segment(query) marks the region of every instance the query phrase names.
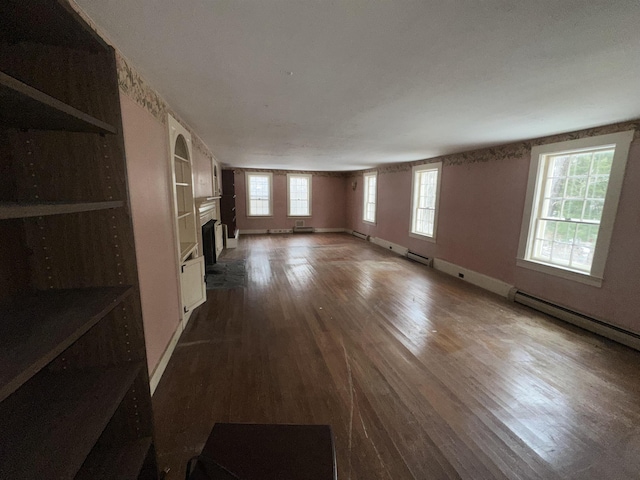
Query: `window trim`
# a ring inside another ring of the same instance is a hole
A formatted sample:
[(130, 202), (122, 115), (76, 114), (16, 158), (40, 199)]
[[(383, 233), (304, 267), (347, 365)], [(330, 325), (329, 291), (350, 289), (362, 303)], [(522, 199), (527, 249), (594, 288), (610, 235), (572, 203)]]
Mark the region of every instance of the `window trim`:
[[(531, 149), (531, 159), (516, 264), (521, 267), (590, 285), (600, 287), (602, 283), (626, 167), (630, 146), (636, 131), (625, 131), (616, 133), (536, 146)], [(604, 203), (599, 232), (590, 273), (570, 269), (532, 259), (531, 252), (533, 245), (530, 236), (535, 230), (535, 221), (538, 217), (539, 199), (543, 186), (544, 161), (547, 156), (583, 150), (588, 150), (607, 146), (615, 147), (610, 176)]]
[[(307, 174), (287, 173), (287, 216), (294, 218), (308, 218), (312, 216), (312, 183), (313, 177), (311, 174)], [(309, 206), (307, 215), (291, 215), (291, 188), (290, 179), (293, 178), (308, 178), (308, 193), (307, 197)]]
[[(266, 172), (252, 171), (250, 172), (245, 172), (245, 179), (246, 201), (246, 217), (257, 218), (273, 217), (273, 174), (270, 172)], [(250, 191), (249, 180), (251, 176), (264, 176), (268, 177), (269, 181), (269, 214), (265, 215), (259, 214), (251, 214), (250, 209)]]
[[(373, 172), (363, 173), (363, 203), (362, 222), (371, 225), (376, 225), (377, 216), (378, 196), (378, 175), (377, 171)], [(368, 188), (367, 177), (375, 177), (375, 196), (374, 211), (373, 220), (369, 220), (365, 218), (366, 212)]]
[[(436, 239), (439, 213), (439, 201), (441, 186), (442, 166), (442, 162), (436, 162), (427, 164), (417, 165), (412, 167), (411, 188), (411, 213), (409, 235), (410, 237), (436, 243)], [(436, 193), (434, 212), (434, 223), (433, 234), (430, 236), (426, 234), (417, 232), (415, 231), (416, 209), (416, 194), (417, 196), (416, 185), (417, 175), (422, 172), (430, 171), (437, 170)]]

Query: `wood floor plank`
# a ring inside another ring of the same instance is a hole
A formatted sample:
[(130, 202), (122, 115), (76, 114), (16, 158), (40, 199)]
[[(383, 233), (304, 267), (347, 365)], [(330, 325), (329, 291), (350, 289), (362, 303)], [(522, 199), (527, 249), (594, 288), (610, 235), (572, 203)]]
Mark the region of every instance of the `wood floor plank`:
[(633, 478), (640, 468), (640, 353), (538, 313), (343, 233), (306, 235), (270, 235), (241, 237), (238, 249), (223, 252), (226, 259), (245, 259), (247, 287), (208, 291), (208, 302), (195, 312), (176, 349), (154, 397), (159, 462), (170, 471), (166, 480), (182, 478), (187, 459), (199, 452), (215, 422), (332, 424), (336, 442), (339, 479), (357, 480), (402, 479), (572, 479)]

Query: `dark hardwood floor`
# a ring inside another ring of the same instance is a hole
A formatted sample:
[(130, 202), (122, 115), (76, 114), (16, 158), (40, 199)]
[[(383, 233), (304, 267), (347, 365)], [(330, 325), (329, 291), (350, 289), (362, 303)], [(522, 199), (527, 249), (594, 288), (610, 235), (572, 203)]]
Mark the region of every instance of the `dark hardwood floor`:
[(468, 479), (640, 479), (640, 353), (535, 312), (345, 234), (241, 236), (239, 249), (225, 251), (223, 258), (246, 258), (247, 288), (208, 291), (208, 302), (196, 312), (178, 345), (154, 397), (158, 453), (161, 468), (170, 467), (168, 479), (183, 479), (186, 460), (199, 453), (214, 422), (303, 423), (332, 424), (336, 441), (339, 480), (463, 478)]

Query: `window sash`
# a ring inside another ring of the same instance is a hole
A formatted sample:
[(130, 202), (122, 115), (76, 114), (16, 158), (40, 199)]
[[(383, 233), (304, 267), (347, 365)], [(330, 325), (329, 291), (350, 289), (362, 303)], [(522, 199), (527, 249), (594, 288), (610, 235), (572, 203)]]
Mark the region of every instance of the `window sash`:
[(364, 197), (363, 220), (374, 224), (376, 215), (377, 193), (377, 174), (369, 174), (364, 176)]
[(289, 216), (311, 216), (311, 175), (288, 175), (289, 211)]
[(439, 164), (427, 168), (423, 167), (419, 169), (414, 167), (413, 174), (412, 220), (411, 227), (411, 233), (425, 237), (434, 238), (436, 226), (439, 180), (441, 168)]
[(248, 209), (247, 216), (271, 216), (271, 176), (267, 174), (247, 174)]
[(591, 273), (610, 176), (616, 147), (604, 146), (595, 148), (542, 155), (541, 173), (536, 190), (537, 196), (537, 207), (529, 235), (528, 259), (561, 268), (587, 274)]

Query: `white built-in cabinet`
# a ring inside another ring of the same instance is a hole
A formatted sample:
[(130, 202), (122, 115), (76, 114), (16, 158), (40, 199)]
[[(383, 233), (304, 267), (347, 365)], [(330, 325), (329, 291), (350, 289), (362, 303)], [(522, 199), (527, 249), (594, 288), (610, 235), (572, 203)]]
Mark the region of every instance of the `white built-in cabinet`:
[(206, 301), (205, 268), (205, 263), (198, 240), (199, 220), (196, 216), (192, 162), (192, 145), (190, 133), (170, 115), (168, 115), (169, 136), (175, 223), (176, 248), (179, 272), (183, 318), (182, 319), (184, 328), (193, 310)]

